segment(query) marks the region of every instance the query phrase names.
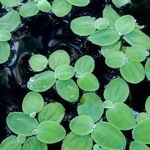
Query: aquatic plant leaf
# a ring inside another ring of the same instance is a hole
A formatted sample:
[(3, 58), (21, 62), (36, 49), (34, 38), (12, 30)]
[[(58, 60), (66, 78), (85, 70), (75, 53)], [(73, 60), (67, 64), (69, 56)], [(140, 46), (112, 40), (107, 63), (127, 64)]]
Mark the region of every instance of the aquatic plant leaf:
[(150, 144), (150, 134), (148, 134), (150, 130), (150, 119), (146, 119), (138, 123), (132, 131), (132, 135), (133, 139), (143, 143), (146, 144)]
[(61, 150), (91, 150), (92, 148), (93, 143), (92, 139), (90, 135), (82, 136), (77, 135), (71, 132), (68, 134), (67, 135), (63, 141), (62, 145)]
[(62, 1), (58, 0), (54, 0), (52, 4), (52, 12), (58, 17), (63, 17), (70, 13), (71, 9), (72, 9), (72, 5), (65, 0), (60, 0)]
[(27, 87), (31, 90), (35, 92), (42, 92), (46, 91), (51, 88), (54, 84), (56, 80), (55, 75), (54, 77), (54, 72), (52, 71), (47, 71), (37, 74), (30, 78), (30, 79), (27, 84)]
[(118, 8), (123, 6), (129, 3), (131, 3), (131, 0), (112, 0), (113, 4), (117, 7), (118, 7)]
[(74, 118), (73, 118), (70, 123), (69, 126), (71, 130), (74, 134), (83, 136), (86, 135), (90, 134), (93, 130), (93, 129), (95, 126), (94, 122), (91, 117), (87, 116), (78, 116)]
[(129, 150), (150, 150), (150, 148), (146, 145), (141, 142), (137, 141), (133, 141), (130, 143)]
[(76, 6), (81, 7), (87, 6), (90, 2), (90, 0), (65, 0), (68, 2), (72, 5)]
[(145, 71), (147, 79), (150, 80), (150, 58), (148, 58), (145, 65)]
[(39, 0), (37, 4), (38, 9), (44, 12), (50, 12), (52, 8), (51, 4), (46, 0)]
[(33, 130), (37, 128), (38, 126), (38, 122), (35, 118), (31, 118), (27, 115), (22, 112), (12, 112), (14, 113), (10, 113), (7, 117), (6, 121), (8, 126), (10, 130), (14, 132), (16, 134), (23, 134), (27, 136), (29, 136), (33, 135)]
[(10, 32), (9, 32), (6, 30), (0, 30), (0, 41), (3, 42), (7, 41), (11, 39), (11, 35)]
[(71, 21), (71, 23), (70, 27), (73, 32), (78, 35), (83, 36), (87, 36), (95, 32), (96, 29), (95, 29), (94, 25), (95, 19), (94, 17), (86, 16), (83, 16), (79, 17)]
[(147, 48), (148, 49), (150, 49), (150, 37), (146, 35), (146, 34), (141, 31), (137, 29), (134, 29), (132, 32), (123, 36), (124, 40), (125, 40), (131, 45), (141, 45)]
[(33, 114), (33, 118), (36, 114), (36, 113), (40, 112), (44, 106), (44, 100), (41, 94), (40, 94), (36, 92), (30, 92), (26, 94), (23, 100), (22, 105), (22, 109), (24, 113), (30, 115), (31, 118), (32, 116)]
[(45, 122), (41, 122), (38, 127), (37, 139), (42, 142), (47, 144), (51, 144), (56, 143), (64, 139), (66, 134), (66, 132), (64, 128), (58, 123), (53, 121), (43, 121)]
[(136, 124), (135, 116), (134, 115), (131, 108), (126, 105), (127, 104), (121, 103), (115, 103), (112, 108), (107, 109), (106, 113), (106, 117), (108, 121), (109, 122), (113, 124), (119, 128), (121, 130), (129, 130), (133, 128)]
[(104, 96), (105, 100), (108, 100), (114, 103), (122, 102), (126, 101), (127, 97), (128, 99), (129, 93), (129, 88), (127, 83), (121, 78), (115, 78), (117, 79), (112, 79), (106, 86), (104, 92)]
[(53, 121), (60, 123), (62, 120), (65, 114), (65, 109), (62, 104), (57, 102), (55, 102), (45, 105), (41, 112), (38, 114), (38, 118), (39, 122), (48, 121), (46, 120)]
[(119, 35), (124, 35), (129, 33), (133, 31), (136, 25), (136, 20), (130, 15), (125, 15), (117, 19), (115, 23), (115, 27)]
[(74, 76), (75, 72), (74, 68), (72, 66), (66, 65), (62, 65), (58, 66), (55, 70), (55, 77), (59, 80), (66, 80), (70, 79)]
[(21, 2), (23, 0), (12, 0), (14, 1), (10, 0), (0, 0), (0, 3), (5, 7), (11, 7), (18, 6)]
[(126, 144), (126, 140), (123, 134), (122, 133), (117, 127), (110, 123), (106, 122), (100, 122), (96, 124), (96, 126), (93, 131), (91, 135), (92, 135), (93, 140), (99, 145), (102, 147), (104, 147), (110, 149), (120, 149), (124, 148)]
[(79, 96), (79, 91), (78, 87), (75, 82), (71, 79), (63, 81), (60, 80), (56, 81), (56, 89), (57, 93), (61, 96), (60, 97), (69, 102), (76, 102), (78, 100)]
[(95, 21), (94, 26), (95, 28), (99, 30), (101, 30), (105, 29), (110, 26), (110, 24), (109, 20), (108, 20), (105, 18), (99, 18)]
[(17, 137), (15, 136), (10, 136), (6, 138), (2, 141), (1, 145), (0, 149), (1, 147), (1, 150), (22, 150), (22, 149), (21, 142), (20, 144), (17, 140)]
[(20, 7), (19, 12), (20, 15), (25, 18), (27, 17), (31, 17), (36, 15), (39, 11), (38, 6), (37, 8), (37, 3), (33, 1), (29, 1), (27, 2)]
[(48, 150), (47, 144), (45, 144), (39, 141), (39, 139), (38, 141), (36, 137), (29, 137), (23, 145), (22, 150)]
[(57, 50), (55, 51), (50, 55), (49, 60), (49, 65), (51, 69), (55, 70), (58, 66), (63, 65), (69, 65), (70, 63), (70, 57), (66, 51), (62, 50)]
[(123, 64), (124, 66), (127, 60), (126, 54), (125, 53), (121, 51), (115, 51), (117, 50), (113, 51), (109, 51), (109, 54), (108, 52), (105, 58), (105, 61), (106, 65), (112, 68), (119, 68), (123, 66)]
[(95, 65), (95, 61), (94, 60), (91, 56), (87, 55), (85, 55), (81, 57), (76, 61), (74, 68), (78, 76), (79, 75), (81, 74), (81, 75), (85, 73), (92, 73), (94, 69)]
[(120, 72), (123, 78), (130, 83), (135, 84), (136, 84), (142, 81), (145, 77), (145, 71), (143, 65), (141, 63), (132, 61), (128, 61), (125, 65), (120, 68)]
[(94, 44), (101, 46), (107, 46), (113, 44), (119, 40), (120, 38), (119, 34), (116, 32), (117, 31), (111, 28), (108, 28), (104, 30), (99, 30), (95, 32), (88, 37), (89, 41), (90, 41)]
[(18, 11), (12, 10), (10, 11), (0, 18), (0, 30), (6, 30), (10, 32), (11, 32), (16, 29), (19, 25), (21, 21), (20, 18)]
[(145, 109), (148, 114), (150, 114), (150, 96), (146, 99), (145, 108)]
[(137, 124), (138, 123), (146, 119), (150, 119), (150, 115), (149, 114), (145, 112), (140, 112), (142, 113), (137, 114), (136, 119)]
[(98, 79), (95, 77), (97, 76), (95, 76), (91, 73), (86, 73), (82, 74), (77, 80), (77, 83), (79, 87), (80, 88), (85, 91), (95, 91), (99, 89), (100, 85)]
[(94, 122), (96, 122), (100, 119), (102, 115), (104, 110), (103, 108), (103, 104), (101, 99), (97, 94), (93, 93), (86, 93), (81, 97), (80, 101), (80, 105), (77, 108), (78, 113), (79, 115), (88, 116), (92, 118)]
[(45, 69), (48, 63), (48, 61), (46, 57), (40, 54), (36, 54), (32, 56), (29, 60), (29, 64), (32, 70), (36, 72), (39, 72)]
[(10, 44), (9, 46), (8, 42), (0, 42), (0, 64), (5, 63), (8, 59), (10, 55)]
[(144, 61), (149, 54), (149, 53), (145, 47), (138, 45), (139, 46), (135, 46), (127, 47), (125, 51), (126, 54), (128, 59), (132, 61), (140, 62)]

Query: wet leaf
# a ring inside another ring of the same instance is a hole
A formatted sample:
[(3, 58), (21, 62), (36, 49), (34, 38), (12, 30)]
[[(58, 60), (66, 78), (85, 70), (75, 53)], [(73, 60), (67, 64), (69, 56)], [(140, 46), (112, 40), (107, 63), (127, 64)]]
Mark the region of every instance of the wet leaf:
[(72, 5), (76, 6), (81, 7), (87, 6), (90, 2), (90, 0), (67, 0), (67, 2), (68, 2)]
[(91, 117), (87, 116), (78, 116), (74, 118), (73, 118), (70, 123), (69, 126), (71, 130), (74, 134), (83, 136), (86, 135), (90, 134), (93, 130), (93, 129), (95, 126), (94, 122)]

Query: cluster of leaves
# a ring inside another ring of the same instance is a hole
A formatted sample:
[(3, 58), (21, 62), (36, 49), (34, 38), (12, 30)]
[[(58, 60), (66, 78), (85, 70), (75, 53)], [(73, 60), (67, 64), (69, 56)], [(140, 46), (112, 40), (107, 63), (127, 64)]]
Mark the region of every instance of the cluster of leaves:
[(11, 33), (17, 29), (21, 23), (21, 17), (24, 18), (31, 17), (37, 15), (39, 12), (40, 11), (47, 13), (53, 13), (58, 17), (63, 17), (69, 14), (73, 6), (83, 7), (84, 6), (88, 5), (90, 2), (90, 0), (53, 0), (53, 2), (49, 2), (48, 0), (29, 0), (25, 3), (22, 3), (23, 0), (0, 0), (0, 4), (8, 10), (8, 12), (0, 18), (0, 64), (5, 63), (8, 59), (10, 55), (10, 47), (8, 41), (11, 40)]
[[(55, 87), (57, 92), (60, 96), (60, 97), (69, 102), (75, 102), (78, 100), (79, 96), (79, 88), (83, 90), (83, 91), (87, 91), (89, 92), (98, 90), (100, 85), (98, 80), (92, 73), (94, 69), (95, 65), (94, 59), (91, 56), (87, 55), (83, 56), (76, 61), (73, 68), (70, 64), (70, 58), (67, 52), (63, 50), (56, 50), (50, 55), (48, 59), (44, 56), (39, 54), (34, 55), (30, 58), (29, 63), (32, 70), (36, 72), (43, 71), (43, 72), (38, 73), (31, 77), (27, 84), (28, 88), (33, 91), (38, 92), (42, 92), (46, 91), (52, 87)], [(72, 78), (75, 76), (77, 79), (77, 84)], [(48, 70), (42, 71), (47, 67)]]
[(106, 65), (112, 68), (121, 70), (120, 71), (120, 73), (124, 79), (130, 83), (136, 84), (142, 81), (145, 77), (145, 70), (147, 75), (149, 78), (149, 58), (147, 61), (146, 67), (144, 70), (144, 68), (141, 62), (143, 62), (149, 55), (150, 43), (150, 39), (147, 35), (142, 32), (140, 28), (141, 28), (137, 23), (135, 19), (130, 15), (125, 15), (120, 17), (114, 9), (110, 6), (106, 6), (104, 10), (103, 11), (103, 17), (101, 18), (95, 19), (94, 17), (86, 16), (82, 16), (73, 20), (71, 23), (71, 28), (74, 33), (81, 36), (88, 36), (88, 40), (97, 45), (101, 46), (101, 48), (100, 52), (105, 58)]

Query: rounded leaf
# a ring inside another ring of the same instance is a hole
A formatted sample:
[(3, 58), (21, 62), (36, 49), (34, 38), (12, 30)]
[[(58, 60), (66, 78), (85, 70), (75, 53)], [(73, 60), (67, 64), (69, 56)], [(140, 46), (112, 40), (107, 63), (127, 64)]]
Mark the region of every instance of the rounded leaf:
[(90, 2), (90, 0), (67, 0), (67, 2), (68, 2), (72, 5), (76, 6), (81, 7), (87, 6)]
[(89, 73), (84, 73), (84, 74), (80, 76), (77, 80), (77, 83), (80, 88), (85, 91), (95, 91), (99, 89), (100, 85), (98, 79), (93, 74)]
[(80, 135), (82, 136), (90, 134), (93, 130), (93, 129), (95, 126), (94, 122), (91, 117), (87, 116), (78, 116), (74, 118), (73, 118), (70, 123), (69, 126), (72, 132), (76, 134), (76, 135)]
[(69, 65), (70, 63), (70, 57), (66, 51), (62, 50), (58, 50), (54, 52), (50, 55), (49, 60), (49, 65), (51, 69), (55, 70), (58, 66), (63, 65)]
[(110, 26), (110, 24), (109, 20), (108, 20), (105, 18), (99, 18), (95, 21), (94, 26), (95, 28), (99, 30), (101, 30), (105, 29)]
[(37, 139), (42, 142), (47, 144), (51, 144), (56, 143), (64, 139), (66, 134), (66, 132), (64, 128), (58, 123), (53, 121), (45, 121), (41, 123), (40, 123), (38, 127)]
[(24, 113), (30, 115), (30, 118), (33, 114), (33, 116), (37, 113), (41, 111), (44, 106), (44, 100), (41, 94), (40, 94), (36, 92), (30, 92), (26, 94), (23, 100), (22, 105), (22, 109)]
[(145, 65), (145, 71), (147, 79), (150, 80), (150, 58), (148, 58)]
[(54, 72), (50, 71), (47, 71), (37, 74), (30, 78), (30, 79), (27, 84), (28, 88), (33, 91), (38, 92), (42, 92), (46, 91), (51, 88), (54, 84), (56, 80), (54, 74)]
[(130, 143), (129, 150), (150, 150), (150, 148), (141, 142), (137, 141), (133, 141)]
[(98, 123), (97, 124), (95, 129), (94, 127), (94, 129), (91, 135), (92, 135), (93, 140), (99, 145), (102, 147), (104, 147), (110, 149), (122, 149), (124, 148), (126, 144), (126, 140), (124, 136), (120, 130), (115, 126), (110, 123), (104, 122), (100, 122)]
[(115, 78), (117, 79), (112, 79), (106, 86), (104, 92), (104, 96), (105, 100), (108, 100), (113, 102), (114, 103), (122, 102), (126, 101), (127, 97), (128, 99), (129, 93), (129, 89), (128, 85), (124, 80), (120, 78)]
[(36, 130), (38, 126), (38, 122), (35, 118), (31, 118), (27, 115), (22, 112), (12, 112), (14, 113), (10, 113), (7, 117), (6, 121), (8, 126), (10, 130), (14, 132), (16, 134), (23, 134), (27, 136), (29, 136), (33, 135), (33, 131), (35, 128)]
[(137, 114), (136, 119), (137, 124), (138, 123), (146, 119), (149, 119), (150, 117), (150, 115), (149, 114), (145, 112), (140, 112), (142, 113)]
[(46, 57), (42, 55), (38, 54), (34, 55), (29, 59), (29, 64), (32, 70), (36, 72), (39, 72), (45, 69), (48, 63), (48, 61)]
[(7, 41), (11, 39), (11, 35), (10, 32), (9, 32), (6, 30), (0, 30), (0, 41), (3, 42)]
[(71, 132), (65, 137), (65, 139), (63, 141), (62, 145), (61, 150), (91, 150), (92, 148), (93, 142), (91, 136), (92, 135), (80, 136), (75, 134)]
[(141, 63), (136, 62), (132, 61), (128, 61), (125, 65), (120, 68), (120, 72), (123, 78), (130, 83), (135, 84), (136, 84), (142, 81), (145, 77), (145, 72), (144, 68)]
[(71, 27), (70, 25), (72, 31), (76, 34), (82, 36), (87, 36), (95, 32), (96, 29), (95, 29), (94, 25), (95, 19), (94, 17), (86, 16), (82, 16), (77, 18), (73, 20), (72, 19), (71, 25)]
[(117, 7), (118, 7), (118, 8), (123, 6), (129, 3), (131, 3), (131, 0), (112, 0), (113, 4)]
[(149, 96), (146, 101), (145, 105), (145, 109), (148, 114), (150, 114), (150, 96)]
[(61, 80), (56, 81), (56, 88), (57, 92), (60, 96), (60, 97), (69, 102), (76, 102), (78, 100), (79, 96), (79, 91), (78, 87), (75, 82), (71, 79), (63, 81), (59, 81)]
[(11, 7), (18, 6), (21, 2), (23, 0), (12, 0), (14, 1), (10, 0), (0, 0), (0, 3), (5, 7)]
[(41, 112), (38, 114), (38, 118), (39, 122), (47, 121), (47, 120), (51, 121), (55, 121), (59, 123), (61, 122), (65, 114), (65, 109), (62, 104), (61, 104), (57, 102), (55, 102), (45, 105)]
[(103, 108), (103, 104), (101, 99), (97, 94), (93, 93), (86, 93), (81, 97), (80, 104), (77, 109), (79, 115), (88, 116), (92, 118), (94, 122), (97, 122), (100, 118), (102, 115), (104, 110)]
[(50, 3), (46, 0), (39, 0), (37, 4), (37, 6), (39, 9), (40, 10), (44, 12), (50, 12), (50, 11), (52, 8)]

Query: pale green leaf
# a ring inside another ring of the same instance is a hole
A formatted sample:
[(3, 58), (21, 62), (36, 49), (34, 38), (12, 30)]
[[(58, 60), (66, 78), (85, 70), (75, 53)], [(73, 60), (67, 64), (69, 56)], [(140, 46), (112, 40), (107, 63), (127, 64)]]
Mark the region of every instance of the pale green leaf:
[(20, 4), (22, 0), (0, 0), (0, 3), (5, 7), (11, 7), (18, 6)]
[(133, 141), (130, 143), (129, 150), (150, 150), (150, 148), (146, 145), (141, 142), (137, 141)]
[(105, 29), (110, 26), (110, 22), (105, 18), (99, 18), (95, 21), (94, 26), (96, 29), (101, 30)]
[(150, 58), (148, 58), (145, 65), (145, 71), (147, 79), (150, 80)]
[(145, 109), (148, 114), (150, 114), (150, 96), (149, 96), (146, 101), (145, 105)]
[(150, 117), (150, 115), (149, 114), (145, 112), (140, 112), (142, 113), (137, 114), (136, 119), (137, 124), (138, 123), (146, 119), (149, 119)]
[(65, 0), (68, 2), (72, 5), (76, 6), (81, 7), (87, 6), (90, 2), (90, 0)]
[(118, 8), (123, 6), (129, 3), (131, 3), (131, 0), (112, 0), (112, 1), (117, 8), (118, 6)]
[(50, 12), (50, 11), (52, 8), (51, 4), (46, 0), (39, 0), (37, 4), (37, 6), (39, 9), (40, 10), (44, 12)]
[(9, 32), (6, 30), (0, 30), (0, 41), (3, 42), (7, 41), (11, 39), (11, 35), (10, 32)]

